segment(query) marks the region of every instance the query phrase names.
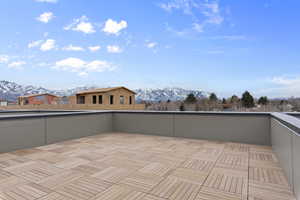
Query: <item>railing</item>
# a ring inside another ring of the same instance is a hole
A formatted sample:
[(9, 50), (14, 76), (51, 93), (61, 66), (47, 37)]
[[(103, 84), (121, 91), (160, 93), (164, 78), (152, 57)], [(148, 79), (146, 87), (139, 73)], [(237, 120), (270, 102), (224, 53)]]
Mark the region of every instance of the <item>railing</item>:
[(6, 152), (18, 149), (28, 148), (88, 136), (109, 132), (121, 132), (136, 133), (174, 137), (181, 137), (235, 142), (266, 145), (272, 145), (274, 151), (277, 155), (297, 198), (300, 199), (300, 156), (297, 155), (300, 151), (300, 120), (292, 115), (280, 113), (245, 113), (223, 112), (166, 112), (144, 111), (69, 111), (46, 110), (39, 111), (19, 111), (24, 113), (14, 114), (17, 111), (7, 112), (0, 112), (0, 152)]

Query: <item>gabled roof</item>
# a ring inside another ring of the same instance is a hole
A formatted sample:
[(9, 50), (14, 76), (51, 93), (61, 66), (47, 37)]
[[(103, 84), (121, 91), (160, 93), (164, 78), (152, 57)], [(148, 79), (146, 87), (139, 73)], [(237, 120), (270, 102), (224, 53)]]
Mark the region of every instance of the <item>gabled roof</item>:
[(80, 91), (76, 93), (78, 95), (83, 94), (98, 93), (104, 93), (109, 92), (114, 90), (123, 89), (124, 89), (134, 94), (136, 94), (135, 92), (125, 87), (121, 86), (122, 87), (115, 87), (105, 88), (101, 88), (90, 90)]
[(58, 97), (58, 96), (48, 93), (43, 93), (39, 94), (33, 94), (21, 96), (18, 97), (21, 98), (25, 98), (39, 96), (47, 95), (50, 96)]

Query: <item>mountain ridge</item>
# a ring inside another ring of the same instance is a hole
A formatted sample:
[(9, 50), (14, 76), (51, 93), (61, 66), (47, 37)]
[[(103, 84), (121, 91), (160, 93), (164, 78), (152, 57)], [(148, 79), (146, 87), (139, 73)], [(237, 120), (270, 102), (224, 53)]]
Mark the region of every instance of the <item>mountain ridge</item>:
[[(74, 94), (79, 91), (96, 88), (96, 86), (88, 86), (78, 87), (62, 90), (64, 89), (57, 90), (49, 89), (42, 87), (30, 85), (21, 85), (10, 81), (2, 80), (0, 83), (0, 99), (11, 101), (16, 101), (18, 96), (26, 95), (31, 94), (50, 93), (59, 96), (69, 96)], [(139, 89), (133, 90), (137, 93), (136, 98), (137, 101), (150, 101), (154, 102), (171, 100), (172, 101), (176, 101), (185, 99), (188, 94), (193, 93), (196, 97), (201, 98), (207, 97), (210, 94), (201, 90), (197, 90), (185, 89), (178, 87), (168, 87), (164, 88), (150, 89), (152, 88)]]

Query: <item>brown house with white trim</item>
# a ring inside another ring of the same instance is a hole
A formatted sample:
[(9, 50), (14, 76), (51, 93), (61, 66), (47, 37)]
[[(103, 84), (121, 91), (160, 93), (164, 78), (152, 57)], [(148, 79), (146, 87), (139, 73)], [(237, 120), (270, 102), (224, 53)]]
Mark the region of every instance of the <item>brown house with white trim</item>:
[(125, 87), (113, 87), (109, 88), (102, 88), (90, 90), (83, 91), (76, 93), (76, 104), (95, 105), (99, 104), (102, 105), (131, 105), (135, 104), (135, 97), (136, 93), (133, 91)]

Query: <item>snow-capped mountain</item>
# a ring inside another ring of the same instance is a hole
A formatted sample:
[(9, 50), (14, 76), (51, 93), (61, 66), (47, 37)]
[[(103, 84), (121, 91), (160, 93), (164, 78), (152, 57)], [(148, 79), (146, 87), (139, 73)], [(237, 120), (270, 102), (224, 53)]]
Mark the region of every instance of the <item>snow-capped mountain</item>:
[(41, 87), (35, 87), (30, 85), (28, 86), (24, 86), (17, 84), (13, 82), (5, 81), (0, 81), (0, 99), (4, 99), (10, 101), (14, 101), (16, 100), (18, 96), (23, 95), (37, 93), (44, 93), (51, 92), (51, 91)]
[(3, 80), (4, 81), (0, 81), (0, 99), (2, 99), (10, 101), (16, 101), (18, 96), (30, 94), (34, 94), (49, 93), (54, 94), (60, 96), (69, 96), (74, 94), (78, 91), (80, 91), (95, 88), (94, 86), (90, 87), (78, 87), (70, 89), (62, 90), (51, 90), (46, 88), (33, 86), (31, 85), (26, 86), (20, 85), (16, 83)]
[[(60, 96), (69, 96), (74, 94), (79, 91), (96, 88), (96, 86), (89, 86), (79, 87), (63, 90), (51, 90), (46, 88), (33, 86), (31, 85), (26, 86), (20, 85), (16, 83), (7, 81), (0, 81), (0, 99), (11, 101), (16, 101), (18, 96), (30, 94), (49, 93), (54, 94)], [(190, 90), (179, 88), (173, 87), (175, 88), (153, 89), (138, 89), (134, 91), (137, 93), (136, 98), (137, 101), (165, 101), (169, 100), (174, 101), (179, 100), (183, 100), (188, 94), (193, 93), (196, 97), (200, 98), (207, 97), (209, 94), (200, 90)]]
[(196, 97), (201, 98), (208, 97), (209, 94), (206, 92), (199, 90), (192, 90), (175, 87), (171, 87), (173, 88), (153, 89), (138, 89), (134, 91), (138, 94), (136, 96), (137, 101), (143, 101), (141, 100), (148, 101), (163, 101), (172, 100), (170, 101), (184, 100), (187, 96), (188, 94), (193, 93)]

